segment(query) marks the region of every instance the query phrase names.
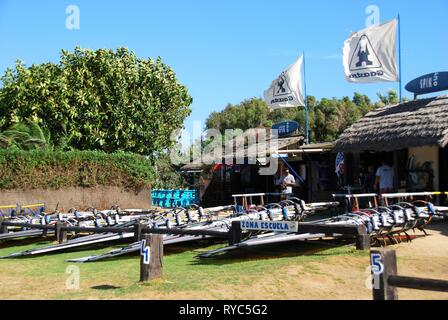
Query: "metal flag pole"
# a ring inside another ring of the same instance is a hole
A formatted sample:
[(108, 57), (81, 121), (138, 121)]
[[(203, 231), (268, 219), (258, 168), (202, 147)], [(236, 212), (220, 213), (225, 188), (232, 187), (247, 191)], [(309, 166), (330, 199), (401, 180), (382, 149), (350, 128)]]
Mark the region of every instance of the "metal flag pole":
[(309, 139), (309, 113), (307, 101), (307, 96), (306, 77), (306, 69), (305, 56), (305, 52), (303, 52), (303, 73), (304, 73), (303, 77), (304, 81), (304, 91), (305, 99), (304, 104), (305, 102), (306, 120), (306, 144), (309, 144), (310, 140)]
[(401, 23), (400, 14), (398, 14), (398, 41), (399, 49), (398, 47), (399, 55), (399, 100), (401, 104), (403, 102), (402, 95), (402, 68), (401, 49)]

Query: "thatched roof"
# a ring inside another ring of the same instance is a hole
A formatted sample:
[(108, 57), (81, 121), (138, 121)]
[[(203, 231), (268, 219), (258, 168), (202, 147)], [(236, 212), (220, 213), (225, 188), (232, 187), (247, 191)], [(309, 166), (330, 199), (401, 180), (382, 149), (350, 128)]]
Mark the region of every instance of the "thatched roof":
[(377, 109), (369, 113), (346, 130), (343, 133), (336, 142), (334, 150), (339, 151), (353, 152), (360, 151), (390, 151), (403, 149), (408, 147), (425, 146), (439, 146), (444, 147), (448, 146), (448, 95), (444, 95), (438, 97), (413, 101), (406, 103)]

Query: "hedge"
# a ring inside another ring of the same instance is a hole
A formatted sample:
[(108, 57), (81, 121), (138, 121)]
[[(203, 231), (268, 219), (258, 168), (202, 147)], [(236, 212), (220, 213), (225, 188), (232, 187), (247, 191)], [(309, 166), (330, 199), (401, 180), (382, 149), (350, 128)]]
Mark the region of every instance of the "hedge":
[(79, 151), (57, 152), (41, 150), (28, 151), (0, 149), (0, 189), (57, 189), (71, 187), (116, 186), (137, 192), (149, 187), (154, 175), (153, 167), (150, 162), (140, 155), (128, 153), (120, 153), (110, 154), (94, 151)]

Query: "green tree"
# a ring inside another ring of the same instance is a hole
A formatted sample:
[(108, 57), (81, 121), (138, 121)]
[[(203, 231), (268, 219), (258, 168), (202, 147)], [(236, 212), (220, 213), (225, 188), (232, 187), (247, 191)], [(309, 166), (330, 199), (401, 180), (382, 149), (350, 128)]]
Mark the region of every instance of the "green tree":
[(180, 167), (172, 164), (170, 158), (169, 154), (167, 152), (163, 152), (157, 155), (152, 163), (154, 169), (155, 175), (155, 179), (153, 180), (152, 187), (154, 189), (168, 189), (166, 190), (175, 189), (186, 188), (187, 186), (185, 179), (180, 172)]
[(386, 95), (380, 94), (382, 93), (377, 93), (379, 100), (376, 104), (375, 106), (377, 107), (381, 107), (389, 105), (394, 105), (399, 103), (399, 100), (397, 92), (394, 90), (389, 90)]
[(269, 118), (270, 111), (263, 99), (253, 98), (244, 101), (237, 105), (233, 105), (229, 104), (222, 112), (212, 112), (206, 120), (206, 129), (216, 129), (223, 132), (227, 129), (240, 129), (244, 131), (251, 128), (256, 128), (262, 126), (268, 126), (272, 124), (272, 122)]
[[(310, 137), (312, 142), (330, 142), (336, 140), (341, 133), (360, 118), (384, 102), (380, 101), (386, 98), (388, 103), (397, 101), (396, 93), (391, 91), (385, 97), (381, 96), (379, 101), (374, 106), (368, 96), (359, 93), (355, 93), (352, 99), (345, 97), (341, 99), (333, 98), (332, 99), (324, 98), (319, 101), (314, 96), (308, 96), (307, 102), (309, 109), (309, 123)], [(300, 124), (304, 132), (306, 119), (306, 112), (304, 108), (284, 108), (271, 111), (263, 100), (258, 98), (253, 98), (236, 105), (228, 105), (222, 112), (212, 112), (206, 122), (206, 129), (219, 129), (223, 134), (226, 129), (240, 129), (244, 131), (251, 128), (255, 128), (263, 126), (270, 126), (275, 123), (285, 120), (295, 120)]]
[(0, 91), (0, 128), (4, 129), (15, 122), (31, 119), (50, 133), (52, 143), (58, 148), (73, 148), (83, 150), (101, 150), (107, 152), (126, 151), (148, 155), (167, 149), (172, 145), (169, 134), (182, 126), (185, 119), (191, 112), (190, 105), (192, 100), (186, 87), (179, 83), (173, 70), (162, 62), (161, 58), (144, 60), (139, 58), (131, 51), (125, 48), (120, 48), (115, 51), (103, 49), (95, 51), (77, 48), (72, 52), (62, 50), (59, 64), (47, 63), (25, 67), (19, 60), (14, 69), (8, 69), (2, 78), (3, 86)]

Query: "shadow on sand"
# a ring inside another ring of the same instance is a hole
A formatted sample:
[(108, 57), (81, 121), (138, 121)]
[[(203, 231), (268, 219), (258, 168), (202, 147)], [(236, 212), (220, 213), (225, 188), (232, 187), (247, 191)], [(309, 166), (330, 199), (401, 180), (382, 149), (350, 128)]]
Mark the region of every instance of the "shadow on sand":
[(331, 248), (338, 248), (355, 245), (352, 240), (324, 241), (299, 241), (284, 243), (264, 245), (255, 247), (241, 248), (237, 250), (228, 252), (208, 258), (198, 258), (194, 261), (192, 261), (191, 265), (223, 265), (236, 263), (253, 260), (265, 260), (282, 258), (287, 257), (310, 256), (323, 257), (336, 255), (335, 253), (327, 250)]

